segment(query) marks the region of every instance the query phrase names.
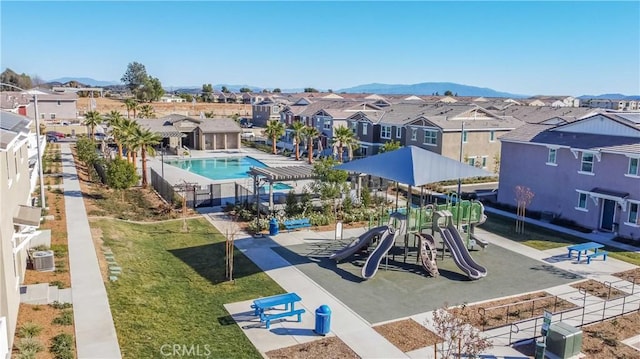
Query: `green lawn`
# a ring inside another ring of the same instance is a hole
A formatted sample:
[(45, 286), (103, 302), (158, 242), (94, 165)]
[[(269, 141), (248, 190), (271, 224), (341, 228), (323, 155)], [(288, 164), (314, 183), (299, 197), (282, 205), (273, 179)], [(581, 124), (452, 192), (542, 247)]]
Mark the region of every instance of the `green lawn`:
[[(583, 239), (562, 233), (556, 232), (530, 224), (525, 224), (525, 234), (519, 234), (515, 233), (515, 220), (494, 214), (490, 214), (487, 220), (480, 228), (487, 231), (521, 243), (539, 250), (544, 250), (571, 245), (573, 244), (587, 242)], [(614, 247), (606, 246), (605, 247), (611, 257), (636, 265), (640, 266), (640, 253), (625, 251)]]
[(225, 240), (205, 219), (189, 220), (190, 232), (182, 233), (182, 221), (145, 224), (135, 224), (111, 220), (92, 220), (92, 227), (99, 227), (102, 231), (105, 245), (111, 248), (123, 273), (117, 282), (107, 283), (107, 289), (123, 358), (149, 358), (162, 356), (161, 349), (163, 345), (199, 346), (201, 355), (209, 350), (212, 358), (260, 358), (261, 356), (224, 309), (223, 304), (282, 293), (282, 289), (240, 252), (236, 250), (234, 270), (235, 283), (226, 282), (224, 264)]

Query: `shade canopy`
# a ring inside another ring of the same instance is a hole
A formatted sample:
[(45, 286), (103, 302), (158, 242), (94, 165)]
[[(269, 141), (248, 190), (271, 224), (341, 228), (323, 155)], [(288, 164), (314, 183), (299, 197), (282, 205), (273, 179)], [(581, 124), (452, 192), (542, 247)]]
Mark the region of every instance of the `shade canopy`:
[(379, 154), (339, 165), (334, 168), (353, 172), (364, 173), (413, 186), (420, 186), (440, 181), (474, 177), (493, 176), (491, 172), (465, 164), (455, 160), (415, 146), (407, 146), (394, 151)]

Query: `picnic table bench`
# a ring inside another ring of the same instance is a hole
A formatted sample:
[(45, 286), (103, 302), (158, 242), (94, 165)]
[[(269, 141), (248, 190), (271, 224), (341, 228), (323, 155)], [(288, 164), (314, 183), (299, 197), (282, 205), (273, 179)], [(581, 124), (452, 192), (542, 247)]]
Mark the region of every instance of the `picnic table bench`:
[[(297, 315), (297, 321), (301, 322), (301, 315), (306, 311), (303, 309), (295, 309), (295, 303), (301, 301), (301, 298), (295, 293), (288, 293), (256, 299), (250, 307), (254, 310), (254, 314), (260, 318), (260, 321), (266, 323), (266, 328), (269, 329), (271, 320)], [(283, 311), (272, 313), (267, 313), (264, 311), (278, 309), (274, 307), (285, 305)]]
[(283, 224), (286, 229), (290, 231), (293, 229), (302, 228), (306, 228), (311, 227), (311, 224), (309, 218), (302, 218), (300, 219), (295, 219), (287, 220), (283, 221)]
[[(577, 260), (580, 261), (583, 253), (587, 258), (587, 263), (589, 264), (591, 258), (599, 256), (604, 256), (605, 261), (607, 252), (603, 251), (598, 252), (598, 249), (604, 247), (604, 245), (599, 243), (591, 242), (585, 243), (574, 245), (568, 247), (568, 258), (571, 258), (573, 251), (577, 251), (578, 255)], [(590, 254), (587, 252), (592, 249), (594, 252)]]

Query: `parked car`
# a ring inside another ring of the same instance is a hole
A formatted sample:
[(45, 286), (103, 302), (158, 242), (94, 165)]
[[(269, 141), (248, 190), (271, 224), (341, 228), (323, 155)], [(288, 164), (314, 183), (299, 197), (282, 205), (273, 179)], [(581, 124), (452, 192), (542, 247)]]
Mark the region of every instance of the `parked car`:
[(256, 136), (255, 135), (252, 130), (243, 130), (241, 134), (241, 138), (244, 139), (252, 139)]
[(241, 118), (240, 121), (240, 126), (244, 128), (251, 128), (253, 127), (253, 123), (247, 118)]
[(65, 134), (60, 132), (54, 131), (49, 131), (45, 134), (48, 136), (55, 137), (57, 139), (61, 139), (65, 138)]

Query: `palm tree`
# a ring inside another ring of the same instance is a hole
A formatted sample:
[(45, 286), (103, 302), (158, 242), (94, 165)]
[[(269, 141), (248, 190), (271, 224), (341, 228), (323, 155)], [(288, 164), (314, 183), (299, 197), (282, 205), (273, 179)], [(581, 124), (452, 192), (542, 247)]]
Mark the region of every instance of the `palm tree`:
[(333, 143), (338, 145), (338, 161), (341, 162), (343, 161), (343, 151), (345, 147), (348, 149), (349, 159), (352, 160), (352, 154), (354, 147), (356, 147), (358, 141), (353, 132), (350, 128), (344, 126), (340, 126), (335, 129), (332, 141)]
[(109, 125), (114, 141), (117, 145), (118, 149), (119, 158), (122, 158), (123, 152), (122, 147), (123, 145), (122, 140), (124, 136), (123, 129), (124, 129), (125, 121), (131, 121), (128, 119), (123, 118), (121, 114), (116, 111), (112, 111), (108, 120)]
[(94, 132), (95, 126), (100, 125), (98, 124), (102, 123), (102, 119), (100, 113), (96, 111), (90, 111), (86, 113), (85, 118), (85, 122), (84, 120), (85, 125), (90, 127), (90, 139), (94, 141)]
[(276, 143), (277, 139), (281, 137), (285, 132), (285, 127), (283, 123), (278, 120), (273, 120), (268, 123), (264, 133), (272, 140), (272, 148), (273, 154), (277, 154)]
[(125, 99), (124, 103), (127, 110), (127, 118), (129, 118), (130, 112), (131, 110), (133, 113), (134, 119), (136, 116), (136, 112), (139, 107), (138, 103), (135, 99), (131, 98), (126, 100)]
[(309, 164), (312, 164), (313, 154), (313, 141), (317, 138), (319, 137), (320, 133), (315, 127), (307, 126), (302, 130), (302, 134), (303, 136), (306, 140), (307, 141), (308, 161)]
[(132, 145), (134, 165), (136, 164), (136, 155), (138, 148), (141, 152), (142, 172), (142, 187), (146, 188), (148, 184), (147, 177), (147, 167), (146, 160), (147, 154), (152, 156), (155, 155), (155, 149), (153, 146), (159, 143), (163, 138), (157, 133), (152, 132), (148, 129), (144, 129), (139, 126), (133, 131), (131, 141)]
[(306, 127), (302, 122), (298, 121), (294, 121), (290, 126), (291, 131), (292, 129), (293, 138), (295, 142), (295, 159), (298, 160), (300, 159), (299, 152), (299, 145), (301, 141), (303, 131)]
[[(139, 125), (132, 119), (121, 119), (118, 123), (114, 124), (112, 131), (113, 136), (118, 148), (119, 157), (122, 158), (123, 156), (123, 146), (128, 148), (129, 144), (129, 138), (134, 128)], [(127, 152), (127, 159), (130, 159), (131, 154), (129, 150)]]
[(140, 113), (139, 113), (141, 118), (146, 118), (148, 119), (155, 118), (155, 112), (153, 107), (149, 104), (146, 104), (140, 107)]

